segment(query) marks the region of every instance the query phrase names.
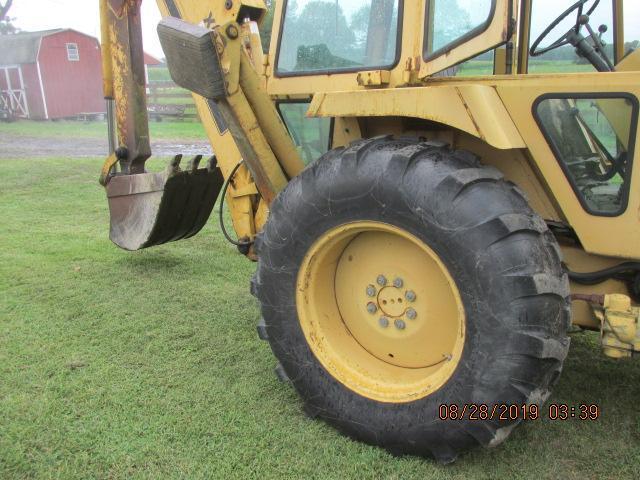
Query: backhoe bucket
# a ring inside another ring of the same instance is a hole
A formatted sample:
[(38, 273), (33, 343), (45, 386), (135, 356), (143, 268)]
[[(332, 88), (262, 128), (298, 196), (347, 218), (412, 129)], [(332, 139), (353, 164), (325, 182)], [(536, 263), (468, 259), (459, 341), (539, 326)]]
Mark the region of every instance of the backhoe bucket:
[(179, 167), (181, 156), (176, 156), (165, 172), (111, 176), (106, 187), (110, 213), (110, 239), (118, 246), (126, 250), (133, 251), (188, 238), (197, 234), (207, 222), (224, 182), (221, 171), (217, 167), (215, 157), (210, 159), (206, 168), (199, 169), (198, 164), (202, 157), (196, 157), (183, 172)]

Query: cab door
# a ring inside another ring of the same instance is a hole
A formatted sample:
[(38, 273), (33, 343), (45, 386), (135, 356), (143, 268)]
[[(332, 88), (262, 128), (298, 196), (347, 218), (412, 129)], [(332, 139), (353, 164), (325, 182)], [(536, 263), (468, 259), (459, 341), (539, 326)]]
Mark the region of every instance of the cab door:
[(447, 69), (464, 61), (506, 43), (512, 36), (512, 26), (514, 26), (512, 0), (425, 0), (423, 51), (423, 59), (419, 77), (424, 78)]

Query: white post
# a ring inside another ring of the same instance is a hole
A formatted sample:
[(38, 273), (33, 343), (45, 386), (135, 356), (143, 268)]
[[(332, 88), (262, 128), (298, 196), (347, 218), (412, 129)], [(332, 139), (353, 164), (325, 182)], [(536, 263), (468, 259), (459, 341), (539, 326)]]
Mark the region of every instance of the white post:
[(19, 77), (20, 81), (20, 88), (22, 96), (24, 111), (26, 118), (30, 118), (29, 112), (28, 101), (26, 95), (26, 91), (24, 83), (23, 75), (21, 66), (18, 66)]

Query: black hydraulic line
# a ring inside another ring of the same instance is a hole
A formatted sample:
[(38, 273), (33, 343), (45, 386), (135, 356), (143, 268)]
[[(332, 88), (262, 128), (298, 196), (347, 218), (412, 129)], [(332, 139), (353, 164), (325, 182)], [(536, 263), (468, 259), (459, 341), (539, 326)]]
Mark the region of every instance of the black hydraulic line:
[(245, 248), (255, 243), (251, 241), (234, 240), (229, 234), (226, 229), (223, 216), (224, 212), (224, 203), (227, 191), (229, 186), (231, 182), (234, 178), (240, 168), (243, 164), (243, 161), (240, 161), (234, 168), (229, 176), (225, 182), (221, 193), (221, 197), (219, 211), (219, 221), (222, 232), (228, 242), (240, 248)]
[(635, 278), (634, 283), (633, 281), (632, 291), (635, 298), (640, 301), (640, 273), (638, 273)]
[(610, 279), (617, 278), (622, 274), (640, 275), (640, 262), (627, 262), (622, 264), (605, 269), (597, 272), (581, 273), (569, 271), (569, 276), (572, 281), (582, 285), (595, 285)]
[(573, 241), (576, 245), (582, 245), (577, 234), (570, 225), (561, 222), (550, 220), (544, 220), (550, 230), (556, 238), (562, 238)]

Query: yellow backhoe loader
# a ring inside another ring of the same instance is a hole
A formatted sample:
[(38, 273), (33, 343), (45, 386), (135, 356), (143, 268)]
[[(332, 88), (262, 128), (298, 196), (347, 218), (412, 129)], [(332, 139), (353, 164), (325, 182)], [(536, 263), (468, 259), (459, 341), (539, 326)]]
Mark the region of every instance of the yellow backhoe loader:
[[(636, 146), (640, 89), (640, 59), (631, 0), (590, 0), (546, 2), (532, 0), (278, 0), (274, 3), (271, 47), (265, 55), (258, 31), (268, 9), (262, 0), (156, 0), (164, 18), (157, 29), (173, 81), (191, 91), (215, 154), (201, 166), (202, 156), (182, 165), (178, 155), (162, 173), (146, 172), (144, 163), (150, 156), (139, 0), (101, 0), (105, 89), (118, 129), (100, 178), (109, 200), (112, 242), (129, 251), (189, 238), (201, 231), (220, 196), (222, 229), (229, 240), (258, 267), (250, 288), (262, 308), (258, 336), (268, 341), (278, 361), (276, 373), (298, 391), (310, 416), (322, 418), (348, 435), (397, 453), (431, 456), (446, 464), (471, 447), (499, 445), (523, 419), (545, 417), (542, 407), (558, 379), (569, 348), (569, 328), (599, 331), (605, 356), (623, 359), (640, 352), (640, 171)], [(235, 234), (228, 233), (222, 221), (222, 202), (229, 208)]]

